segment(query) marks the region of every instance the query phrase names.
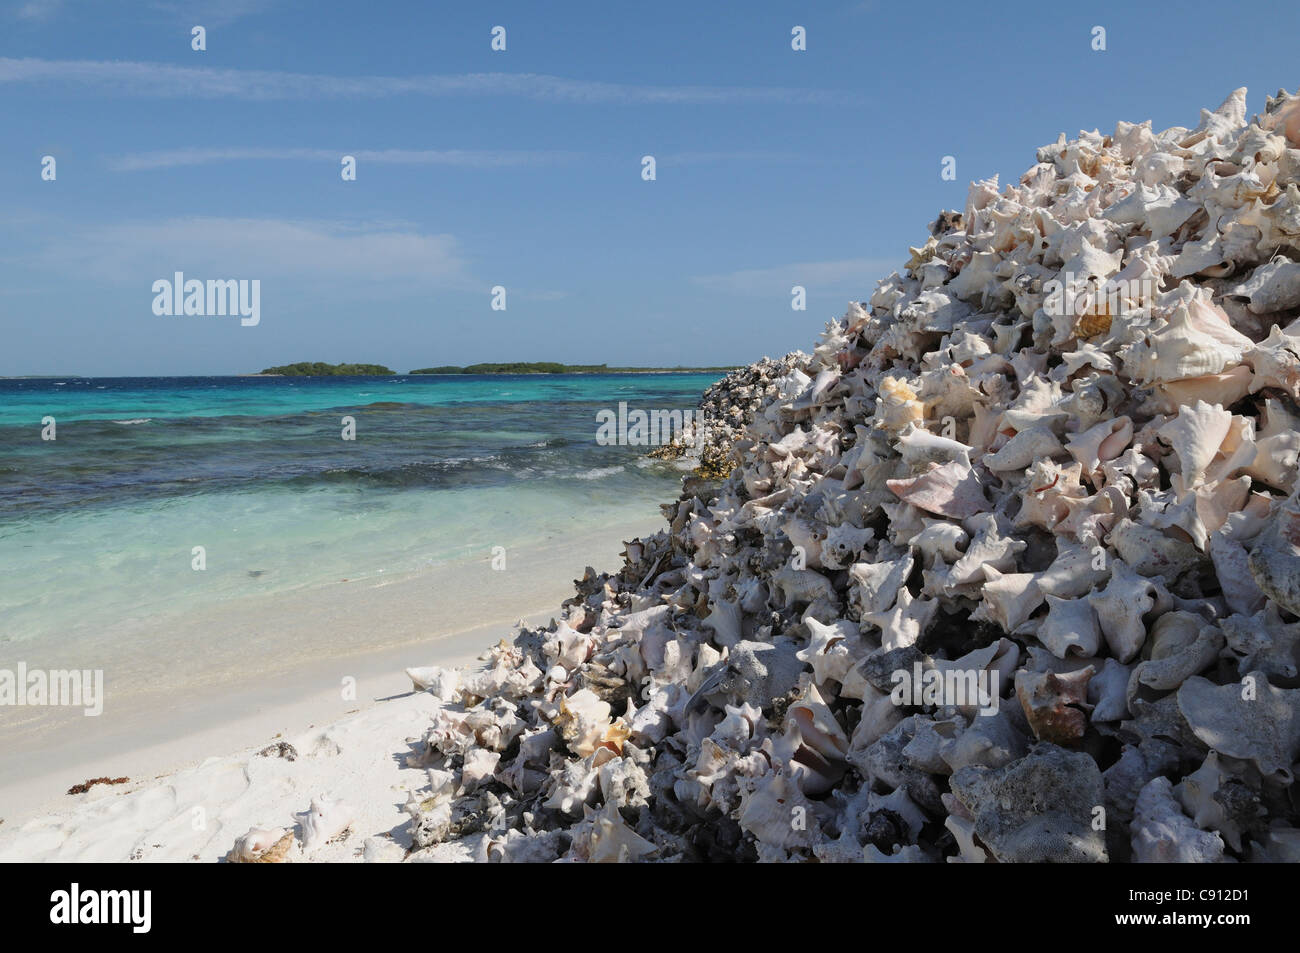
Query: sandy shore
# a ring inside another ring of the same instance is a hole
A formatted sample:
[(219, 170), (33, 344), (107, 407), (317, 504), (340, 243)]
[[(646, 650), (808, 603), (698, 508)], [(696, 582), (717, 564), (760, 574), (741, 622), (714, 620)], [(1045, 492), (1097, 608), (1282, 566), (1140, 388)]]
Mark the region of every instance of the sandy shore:
[[(513, 553), (508, 574), (464, 564), (395, 581), (339, 586), (283, 597), (265, 605), (232, 606), (222, 619), (194, 620), (202, 633), (208, 625), (218, 653), (221, 632), (253, 624), (269, 638), (267, 658), (249, 661), (208, 685), (198, 675), (120, 696), (109, 694), (104, 714), (92, 719), (73, 711), (44, 709), (38, 722), (0, 721), (0, 861), (218, 860), (249, 827), (289, 827), (316, 795), (345, 800), (359, 811), (350, 837), (313, 853), (310, 860), (359, 860), (366, 838), (372, 838), (371, 859), (402, 857), (388, 835), (404, 823), (407, 792), (426, 784), (424, 771), (405, 767), (403, 758), (426, 725), (434, 698), (413, 692), (402, 668), (434, 664), (449, 667), (475, 665), (482, 651), (510, 634), (517, 619), (540, 625), (555, 615), (585, 565), (616, 568), (623, 540), (655, 531), (660, 521), (648, 520)], [(69, 786), (100, 776), (131, 778), (127, 785), (95, 785), (85, 794), (66, 795)], [(279, 740), (293, 744), (297, 759), (261, 756), (257, 752)], [(345, 691), (345, 679), (355, 680), (355, 692)]]

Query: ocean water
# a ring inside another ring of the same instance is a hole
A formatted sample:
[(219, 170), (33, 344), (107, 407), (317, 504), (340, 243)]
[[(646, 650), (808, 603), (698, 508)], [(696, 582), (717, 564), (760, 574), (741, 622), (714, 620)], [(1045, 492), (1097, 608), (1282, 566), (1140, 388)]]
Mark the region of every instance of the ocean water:
[[(113, 638), (157, 631), (182, 640), (186, 619), (253, 597), (310, 591), (337, 582), (404, 576), (459, 560), (488, 559), (494, 547), (516, 548), (658, 514), (658, 504), (674, 497), (680, 473), (670, 465), (646, 459), (644, 448), (597, 445), (596, 412), (626, 403), (646, 409), (691, 409), (717, 374), (647, 374), (643, 375), (487, 376), (360, 378), (72, 378), (0, 380), (0, 666), (11, 664), (37, 646), (98, 646), (94, 658), (111, 657)], [(44, 417), (56, 418), (57, 440), (41, 440)], [(355, 418), (356, 440), (342, 440), (343, 416)], [(206, 570), (193, 569), (195, 547), (203, 547)]]

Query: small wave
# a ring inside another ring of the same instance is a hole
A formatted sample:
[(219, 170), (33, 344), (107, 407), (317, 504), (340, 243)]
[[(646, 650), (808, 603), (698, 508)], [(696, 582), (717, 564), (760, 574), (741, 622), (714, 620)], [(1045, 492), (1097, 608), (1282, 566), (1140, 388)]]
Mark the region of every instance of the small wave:
[(151, 422), (153, 418), (131, 418), (133, 419), (117, 420), (113, 420), (110, 422), (121, 425), (137, 425)]
[(597, 480), (620, 473), (625, 471), (625, 467), (621, 465), (607, 467), (597, 468), (572, 474), (573, 478), (585, 480)]

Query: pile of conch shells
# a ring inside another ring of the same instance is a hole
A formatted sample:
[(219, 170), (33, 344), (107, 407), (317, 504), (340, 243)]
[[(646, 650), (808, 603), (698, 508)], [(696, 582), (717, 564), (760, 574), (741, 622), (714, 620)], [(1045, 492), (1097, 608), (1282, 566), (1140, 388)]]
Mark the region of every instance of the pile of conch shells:
[(752, 422), (754, 415), (760, 408), (779, 396), (780, 383), (792, 370), (806, 359), (806, 355), (795, 352), (779, 359), (764, 358), (754, 364), (734, 370), (705, 391), (698, 404), (698, 412), (670, 442), (651, 451), (648, 456), (661, 459), (678, 459), (683, 468), (691, 468), (698, 477), (724, 478), (732, 470), (731, 449)]
[(1249, 123), (1242, 89), (1190, 129), (1127, 123), (1046, 145), (1018, 184), (973, 183), (963, 213), (943, 213), (905, 267), (827, 328), (811, 355), (799, 355), (753, 413), (724, 482), (690, 491), (668, 509), (669, 528), (629, 544), (618, 575), (586, 575), (560, 621), (497, 646), (485, 671), (425, 673), (424, 685), (444, 701), (410, 761), (428, 768), (429, 787), (411, 796), (413, 859), (459, 856), (491, 861), (1292, 861), (1300, 859), (1300, 500), (1295, 479), (1300, 433), (1300, 96), (1278, 95)]

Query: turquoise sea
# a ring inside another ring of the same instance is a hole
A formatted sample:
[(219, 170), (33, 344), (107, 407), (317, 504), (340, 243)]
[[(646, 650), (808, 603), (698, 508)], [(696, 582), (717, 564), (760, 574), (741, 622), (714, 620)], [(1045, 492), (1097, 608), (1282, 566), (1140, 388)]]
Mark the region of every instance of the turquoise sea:
[[(458, 559), (485, 558), (494, 546), (512, 547), (658, 514), (658, 504), (675, 497), (678, 470), (645, 458), (643, 448), (597, 445), (596, 413), (625, 401), (635, 409), (691, 409), (717, 374), (639, 374), (350, 378), (65, 378), (0, 380), (0, 666), (13, 664), (35, 640), (83, 640), (123, 626), (182, 628), (188, 614), (247, 596), (299, 591), (333, 582), (405, 574)], [(54, 417), (56, 440), (41, 439), (45, 417)], [(356, 440), (342, 440), (345, 416), (354, 418)], [(202, 547), (205, 570), (194, 569), (196, 547)]]

